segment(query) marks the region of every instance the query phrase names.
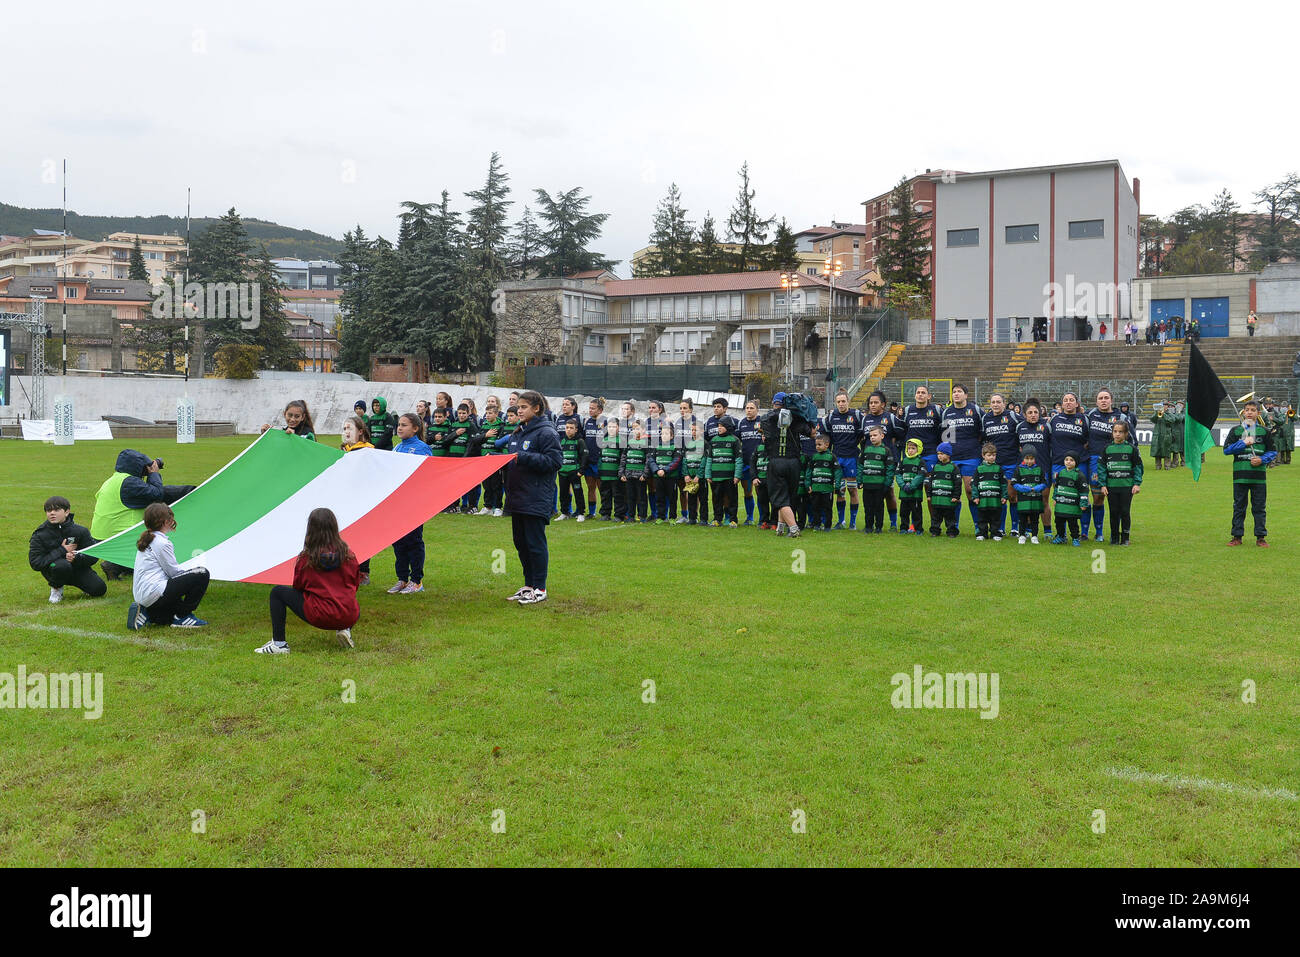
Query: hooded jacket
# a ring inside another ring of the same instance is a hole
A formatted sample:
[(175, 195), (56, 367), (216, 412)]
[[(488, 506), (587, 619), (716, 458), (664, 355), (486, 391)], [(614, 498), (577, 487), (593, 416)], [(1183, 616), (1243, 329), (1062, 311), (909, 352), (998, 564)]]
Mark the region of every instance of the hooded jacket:
[(63, 524), (55, 525), (47, 520), (32, 533), (29, 544), (29, 564), (33, 571), (52, 571), (61, 563), (75, 568), (92, 567), (99, 559), (79, 553), (72, 562), (68, 562), (63, 544), (66, 539), (72, 538), (78, 551), (89, 547), (95, 542), (87, 528), (75, 523), (73, 515), (70, 511)]
[(381, 397), (375, 397), (374, 402), (379, 404), (380, 412), (368, 416), (366, 421), (374, 448), (384, 450), (392, 450), (393, 446), (392, 441), (396, 426), (396, 417), (388, 413), (386, 400)]
[(195, 486), (164, 486), (160, 473), (148, 471), (154, 459), (132, 448), (120, 451), (115, 464), (115, 472), (101, 486), (96, 494), (95, 507), (90, 531), (94, 538), (101, 541), (129, 528), (142, 520), (144, 509), (154, 502), (172, 503), (192, 491)]
[(322, 556), (322, 567), (318, 569), (312, 566), (305, 555), (299, 554), (294, 568), (293, 587), (303, 594), (304, 616), (307, 622), (319, 628), (335, 630), (352, 627), (359, 619), (357, 592), (360, 574), (358, 561), (351, 552), (342, 563), (336, 553), (328, 553)]

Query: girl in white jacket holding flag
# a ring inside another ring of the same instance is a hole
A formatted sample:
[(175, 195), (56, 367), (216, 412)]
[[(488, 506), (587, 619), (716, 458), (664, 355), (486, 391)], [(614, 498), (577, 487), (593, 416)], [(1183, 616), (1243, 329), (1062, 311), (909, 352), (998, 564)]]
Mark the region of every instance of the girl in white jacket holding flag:
[(208, 624), (194, 614), (209, 584), (209, 572), (203, 567), (184, 572), (176, 562), (173, 546), (167, 534), (178, 527), (172, 509), (166, 504), (156, 502), (146, 508), (144, 514), (145, 530), (136, 544), (140, 554), (136, 562), (133, 583), (133, 601), (129, 607), (127, 627), (135, 631), (146, 624), (169, 625), (173, 627), (201, 627)]

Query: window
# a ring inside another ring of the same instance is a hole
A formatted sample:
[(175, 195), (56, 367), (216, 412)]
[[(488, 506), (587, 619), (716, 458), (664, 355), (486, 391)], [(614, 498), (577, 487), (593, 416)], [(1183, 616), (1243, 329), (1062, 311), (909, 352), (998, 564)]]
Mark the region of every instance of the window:
[(741, 354), (743, 344), (741, 336), (738, 334), (731, 339), (728, 344), (728, 353)]
[(78, 297), (78, 288), (69, 286), (65, 288), (65, 298), (69, 299)]
[(1069, 239), (1104, 238), (1104, 220), (1098, 219), (1097, 220), (1075, 221), (1069, 222)]
[(956, 229), (947, 231), (947, 247), (973, 246), (978, 246), (979, 242), (979, 232), (978, 228), (969, 228), (965, 229)]
[(1030, 224), (1026, 225), (1006, 226), (1006, 243), (1012, 243), (1039, 242), (1039, 224)]

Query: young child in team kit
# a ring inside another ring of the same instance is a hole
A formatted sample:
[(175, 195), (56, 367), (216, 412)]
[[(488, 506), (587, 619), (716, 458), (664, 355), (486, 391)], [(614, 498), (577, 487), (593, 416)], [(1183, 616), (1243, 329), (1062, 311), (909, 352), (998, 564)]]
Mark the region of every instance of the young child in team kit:
[(708, 525), (709, 492), (708, 487), (708, 462), (699, 422), (692, 422), (691, 427), (690, 439), (683, 457), (683, 487), (686, 494), (688, 525)]
[(770, 519), (770, 500), (766, 486), (769, 458), (764, 441), (760, 441), (755, 451), (753, 462), (754, 488), (760, 530), (775, 529), (775, 524)]
[(622, 522), (626, 517), (626, 506), (625, 485), (620, 479), (623, 451), (618, 420), (610, 419), (605, 426), (606, 434), (603, 439), (597, 464), (597, 475), (599, 484), (600, 498), (599, 516), (602, 521), (616, 520)]
[(582, 472), (587, 463), (587, 444), (584, 436), (580, 434), (579, 421), (576, 417), (566, 421), (560, 445), (563, 462), (558, 473), (560, 506), (560, 514), (557, 520), (564, 520), (574, 514), (576, 504), (576, 519), (579, 523), (585, 520), (584, 497), (582, 485)]
[[(484, 454), (491, 456), (504, 456), (509, 454), (507, 446), (511, 435), (519, 427), (517, 408), (512, 407), (507, 411), (504, 419), (498, 419), (485, 424)], [(484, 503), (494, 517), (503, 517), (504, 489), (506, 477), (510, 466), (507, 465), (488, 476), (483, 485)]]
[(635, 425), (623, 451), (620, 472), (620, 482), (625, 489), (626, 501), (626, 521), (630, 523), (647, 523), (646, 481), (649, 465), (649, 442), (643, 425), (638, 421)]
[(868, 429), (868, 444), (864, 446), (859, 456), (858, 477), (865, 512), (863, 533), (883, 533), (886, 492), (893, 483), (895, 469), (892, 451), (884, 444), (884, 429), (876, 424)]
[(1022, 545), (1028, 540), (1035, 544), (1039, 544), (1038, 533), (1039, 519), (1043, 511), (1043, 501), (1042, 494), (1048, 487), (1043, 468), (1037, 461), (1036, 453), (1032, 447), (1026, 447), (1022, 452), (1021, 462), (1016, 468), (1011, 481), (1011, 486), (1017, 493), (1016, 507), (1019, 520), (1019, 532), (1018, 543)]
[(1105, 449), (1098, 463), (1098, 481), (1109, 504), (1110, 544), (1126, 546), (1130, 543), (1130, 523), (1132, 498), (1140, 492), (1143, 475), (1143, 464), (1139, 451), (1130, 439), (1128, 423), (1117, 422), (1112, 425), (1112, 444)]
[(431, 450), (431, 455), (437, 457), (444, 457), (449, 455), (449, 447), (451, 440), (451, 425), (447, 418), (447, 411), (441, 407), (436, 407), (432, 413), (432, 423), (427, 430), (427, 443)]
[(706, 446), (707, 473), (710, 484), (710, 492), (713, 497), (714, 525), (721, 527), (737, 527), (737, 490), (743, 471), (742, 447), (739, 438), (731, 432), (726, 418), (717, 423), (717, 434)]
[(930, 499), (931, 524), (930, 533), (932, 537), (940, 537), (942, 525), (946, 525), (948, 537), (954, 538), (960, 535), (957, 525), (957, 511), (960, 506), (963, 484), (959, 468), (952, 460), (953, 446), (947, 442), (941, 442), (936, 449), (937, 461), (925, 480)]
[(897, 466), (895, 477), (899, 490), (899, 533), (920, 535), (924, 534), (924, 523), (922, 505), (927, 468), (922, 456), (923, 445), (920, 439), (913, 438), (906, 441), (903, 455)]
[(843, 474), (831, 450), (830, 436), (824, 434), (816, 436), (815, 445), (816, 451), (807, 464), (805, 471), (809, 502), (808, 510), (811, 523), (808, 527), (813, 531), (830, 531), (832, 526), (832, 495)]
[(672, 424), (664, 419), (659, 434), (659, 443), (653, 451), (652, 471), (655, 478), (656, 511), (658, 524), (669, 522), (684, 523), (685, 515), (680, 520), (677, 515), (678, 483), (681, 476), (682, 452), (676, 441), (676, 434)]
[(998, 449), (993, 443), (985, 443), (981, 449), (982, 460), (973, 478), (973, 486), (978, 514), (977, 541), (988, 540), (1001, 541), (1000, 524), (1003, 508), (1007, 501), (1007, 485), (1002, 466), (997, 463)]
[(1074, 454), (1068, 452), (1064, 457), (1064, 468), (1055, 476), (1053, 496), (1053, 511), (1055, 518), (1055, 535), (1050, 541), (1054, 544), (1066, 544), (1066, 535), (1068, 529), (1070, 544), (1080, 547), (1080, 519), (1089, 494), (1087, 479), (1078, 468), (1078, 460)]
[(1254, 400), (1249, 400), (1241, 408), (1242, 424), (1234, 427), (1224, 439), (1223, 454), (1233, 457), (1233, 510), (1230, 546), (1241, 546), (1244, 533), (1244, 521), (1248, 498), (1258, 547), (1267, 547), (1266, 530), (1267, 469), (1278, 455), (1273, 438), (1259, 418), (1259, 404)]
[(153, 502), (144, 511), (144, 531), (137, 541), (138, 554), (133, 579), (133, 601), (128, 607), (127, 628), (136, 631), (148, 623), (185, 628), (206, 627), (207, 622), (197, 617), (195, 612), (207, 589), (210, 577), (207, 569), (199, 567), (184, 572), (177, 563), (170, 534), (178, 528), (172, 508), (160, 502)]

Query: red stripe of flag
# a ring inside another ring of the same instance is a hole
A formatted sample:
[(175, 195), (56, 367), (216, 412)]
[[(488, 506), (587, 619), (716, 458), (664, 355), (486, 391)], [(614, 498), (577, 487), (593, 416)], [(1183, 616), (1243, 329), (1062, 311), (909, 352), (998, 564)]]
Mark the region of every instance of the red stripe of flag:
[[(341, 535), (360, 561), (382, 552), (395, 541), (432, 518), (468, 491), (514, 459), (514, 455), (465, 457), (427, 457), (405, 481), (367, 513), (341, 530)], [(242, 581), (251, 583), (274, 584), (292, 584), (296, 556)]]

